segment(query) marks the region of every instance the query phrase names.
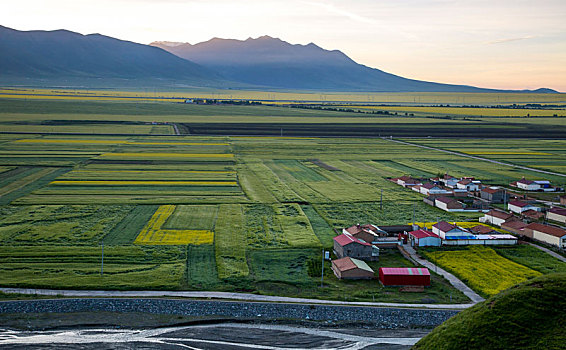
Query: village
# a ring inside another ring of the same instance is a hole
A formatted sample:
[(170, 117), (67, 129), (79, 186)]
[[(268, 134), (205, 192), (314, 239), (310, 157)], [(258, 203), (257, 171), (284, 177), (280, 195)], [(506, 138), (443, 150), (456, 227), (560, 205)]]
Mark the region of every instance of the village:
[[(484, 213), (476, 225), (468, 223), (463, 227), (455, 222), (440, 221), (433, 223), (416, 223), (393, 226), (381, 226), (377, 224), (356, 224), (341, 231), (334, 239), (333, 251), (337, 259), (332, 260), (332, 270), (338, 279), (378, 279), (383, 286), (397, 286), (408, 291), (423, 291), (431, 282), (429, 269), (423, 266), (423, 260), (418, 253), (418, 249), (424, 247), (441, 249), (452, 246), (533, 244), (561, 251), (566, 250), (566, 195), (557, 196), (558, 202), (534, 199), (529, 194), (544, 192), (562, 192), (562, 188), (552, 186), (549, 181), (534, 181), (523, 178), (509, 184), (509, 188), (486, 185), (472, 177), (457, 178), (446, 174), (439, 177), (427, 179), (417, 179), (407, 176), (390, 179), (394, 183), (417, 192), (425, 196), (423, 201), (427, 204), (448, 212), (473, 212)], [(377, 273), (365, 262), (370, 261), (378, 261), (381, 249), (397, 249), (417, 267), (404, 268), (381, 266)]]

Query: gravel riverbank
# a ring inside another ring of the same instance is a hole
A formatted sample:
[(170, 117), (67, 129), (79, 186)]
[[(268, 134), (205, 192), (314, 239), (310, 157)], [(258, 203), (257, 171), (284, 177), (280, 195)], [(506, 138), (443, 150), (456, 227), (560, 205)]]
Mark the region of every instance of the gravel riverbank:
[(165, 299), (124, 299), (98, 298), (96, 299), (71, 299), (7, 301), (0, 302), (0, 313), (9, 314), (42, 313), (106, 312), (116, 312), (121, 313), (130, 312), (156, 314), (164, 314), (199, 317), (214, 317), (247, 320), (298, 320), (321, 321), (329, 324), (338, 323), (358, 322), (384, 329), (407, 328), (426, 328), (435, 327), (454, 315), (459, 311), (449, 310), (431, 310), (388, 308), (293, 304), (273, 303), (216, 301)]

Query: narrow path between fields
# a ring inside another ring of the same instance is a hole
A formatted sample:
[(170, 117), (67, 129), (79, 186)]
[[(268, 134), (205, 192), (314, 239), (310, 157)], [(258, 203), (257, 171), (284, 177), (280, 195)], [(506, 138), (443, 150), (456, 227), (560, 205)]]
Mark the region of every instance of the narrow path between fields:
[(89, 290), (62, 290), (19, 288), (0, 288), (0, 292), (10, 294), (20, 294), (50, 296), (78, 297), (91, 298), (99, 297), (110, 298), (145, 298), (162, 297), (185, 298), (237, 300), (248, 302), (276, 302), (306, 304), (318, 304), (352, 306), (384, 307), (403, 308), (463, 310), (472, 306), (477, 302), (466, 304), (416, 304), (396, 303), (374, 302), (350, 302), (326, 300), (258, 295), (254, 294), (206, 291), (111, 291)]
[(563, 256), (551, 250), (533, 243), (529, 242), (526, 243), (540, 250), (545, 252), (554, 257), (564, 262), (566, 262), (566, 257)]
[(454, 155), (460, 156), (493, 163), (512, 167), (532, 171), (547, 174), (558, 176), (566, 177), (566, 174), (559, 173), (543, 170), (513, 164), (485, 158), (480, 157), (459, 152), (446, 150), (438, 148), (407, 142), (389, 138), (382, 137), (382, 139), (411, 146), (419, 147), (421, 148), (438, 151)]
[(486, 300), (479, 295), (466, 285), (460, 280), (452, 274), (425, 259), (421, 258), (416, 252), (409, 244), (403, 247), (407, 253), (411, 256), (411, 258), (421, 265), (426, 267), (430, 270), (445, 277), (451, 284), (453, 286), (459, 290), (472, 300), (473, 303), (477, 303)]

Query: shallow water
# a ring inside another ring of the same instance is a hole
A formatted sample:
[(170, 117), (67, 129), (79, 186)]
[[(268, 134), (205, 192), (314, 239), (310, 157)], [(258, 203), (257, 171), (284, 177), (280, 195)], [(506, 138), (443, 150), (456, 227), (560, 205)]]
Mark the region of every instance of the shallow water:
[(267, 349), (272, 350), (295, 349), (338, 349), (345, 350), (368, 349), (408, 349), (420, 339), (426, 332), (402, 330), (383, 331), (359, 329), (354, 330), (338, 329), (323, 329), (276, 325), (240, 324), (220, 324), (216, 325), (205, 325), (148, 329), (144, 330), (89, 328), (53, 331), (20, 331), (0, 329), (0, 347), (14, 349), (48, 349), (46, 348), (99, 350), (110, 349), (193, 349), (197, 350), (220, 349)]

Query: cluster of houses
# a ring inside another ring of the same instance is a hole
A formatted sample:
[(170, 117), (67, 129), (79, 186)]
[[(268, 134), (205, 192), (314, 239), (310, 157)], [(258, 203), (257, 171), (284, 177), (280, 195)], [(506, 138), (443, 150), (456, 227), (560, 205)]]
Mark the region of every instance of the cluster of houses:
[(454, 224), (443, 221), (441, 221), (431, 226), (431, 231), (426, 228), (422, 228), (399, 235), (405, 244), (407, 243), (414, 247), (441, 246), (484, 245), (510, 245), (517, 244), (517, 238), (509, 234), (502, 234), (485, 225), (479, 225), (466, 229)]
[[(566, 208), (555, 207), (548, 209), (544, 215), (531, 206), (527, 206), (522, 203), (514, 203), (510, 202), (508, 207), (512, 212), (493, 209), (480, 218), (480, 222), (498, 226), (509, 232), (541, 242), (558, 247), (562, 249), (566, 249), (566, 230), (560, 227), (553, 225), (545, 224), (535, 221), (539, 219), (533, 216), (528, 217), (523, 215), (529, 211), (533, 211), (539, 214), (548, 221), (553, 221), (559, 224), (566, 224)], [(526, 220), (530, 217), (535, 220)], [(521, 215), (517, 217), (514, 213)]]
[(341, 234), (334, 238), (334, 254), (338, 257), (332, 261), (332, 269), (337, 278), (342, 279), (372, 279), (379, 278), (380, 282), (385, 286), (426, 286), (430, 285), (430, 274), (427, 268), (402, 268), (380, 267), (377, 276), (374, 271), (365, 261), (378, 261), (380, 248), (386, 248), (397, 247), (399, 243), (399, 239), (394, 233), (412, 226), (405, 226), (407, 225), (380, 227), (371, 224), (363, 225), (358, 224), (348, 228), (344, 228)]
[(479, 193), (484, 187), (481, 182), (472, 177), (467, 177), (457, 178), (446, 174), (442, 177), (431, 178), (427, 180), (415, 179), (409, 176), (404, 176), (390, 179), (399, 185), (413, 190), (424, 195), (423, 201), (428, 204), (449, 212), (484, 212), (489, 210), (489, 202), (479, 198)]
[[(556, 207), (546, 209), (526, 200), (513, 199), (505, 188), (493, 186), (486, 186), (472, 177), (456, 178), (447, 174), (442, 177), (432, 178), (426, 183), (408, 176), (391, 179), (391, 181), (425, 195), (424, 202), (449, 212), (477, 211), (485, 214), (479, 219), (481, 223), (497, 226), (506, 231), (515, 235), (502, 233), (486, 225), (477, 225), (468, 229), (445, 221), (437, 222), (429, 228), (413, 225), (379, 226), (370, 224), (362, 225), (358, 224), (344, 229), (338, 236), (334, 237), (334, 253), (337, 257), (332, 263), (332, 270), (339, 279), (373, 279), (378, 278), (383, 285), (410, 286), (430, 286), (430, 272), (425, 268), (400, 268), (380, 267), (377, 275), (365, 261), (379, 261), (380, 249), (398, 247), (408, 244), (414, 247), (480, 245), (514, 245), (518, 243), (517, 235), (566, 249), (566, 230), (560, 227), (542, 222), (552, 221), (558, 225), (566, 225), (566, 208)], [(548, 181), (532, 181), (523, 179), (510, 184), (525, 191), (555, 191), (560, 189), (552, 187)], [(491, 208), (491, 204), (505, 204), (509, 212)], [(566, 196), (562, 196), (559, 203), (566, 206)]]
[(362, 225), (358, 224), (353, 226), (343, 229), (340, 235), (334, 237), (334, 252), (336, 256), (340, 258), (347, 257), (355, 258), (367, 261), (378, 261), (380, 248), (395, 248), (399, 244), (397, 234), (411, 228), (411, 225), (385, 226), (380, 227), (370, 224)]
[[(427, 180), (415, 179), (409, 176), (404, 176), (392, 179), (390, 180), (401, 186), (408, 188), (425, 195), (424, 202), (430, 205), (448, 212), (489, 212), (491, 204), (508, 203), (511, 197), (506, 189), (498, 186), (488, 186), (483, 184), (478, 180), (472, 177), (465, 177), (457, 178), (447, 174), (442, 177), (431, 178)], [(512, 183), (510, 185), (526, 191), (543, 191), (547, 192), (560, 190), (560, 188), (552, 187), (548, 180), (534, 181), (523, 179)], [(525, 215), (532, 215), (540, 217), (542, 216), (533, 212), (529, 212)]]

